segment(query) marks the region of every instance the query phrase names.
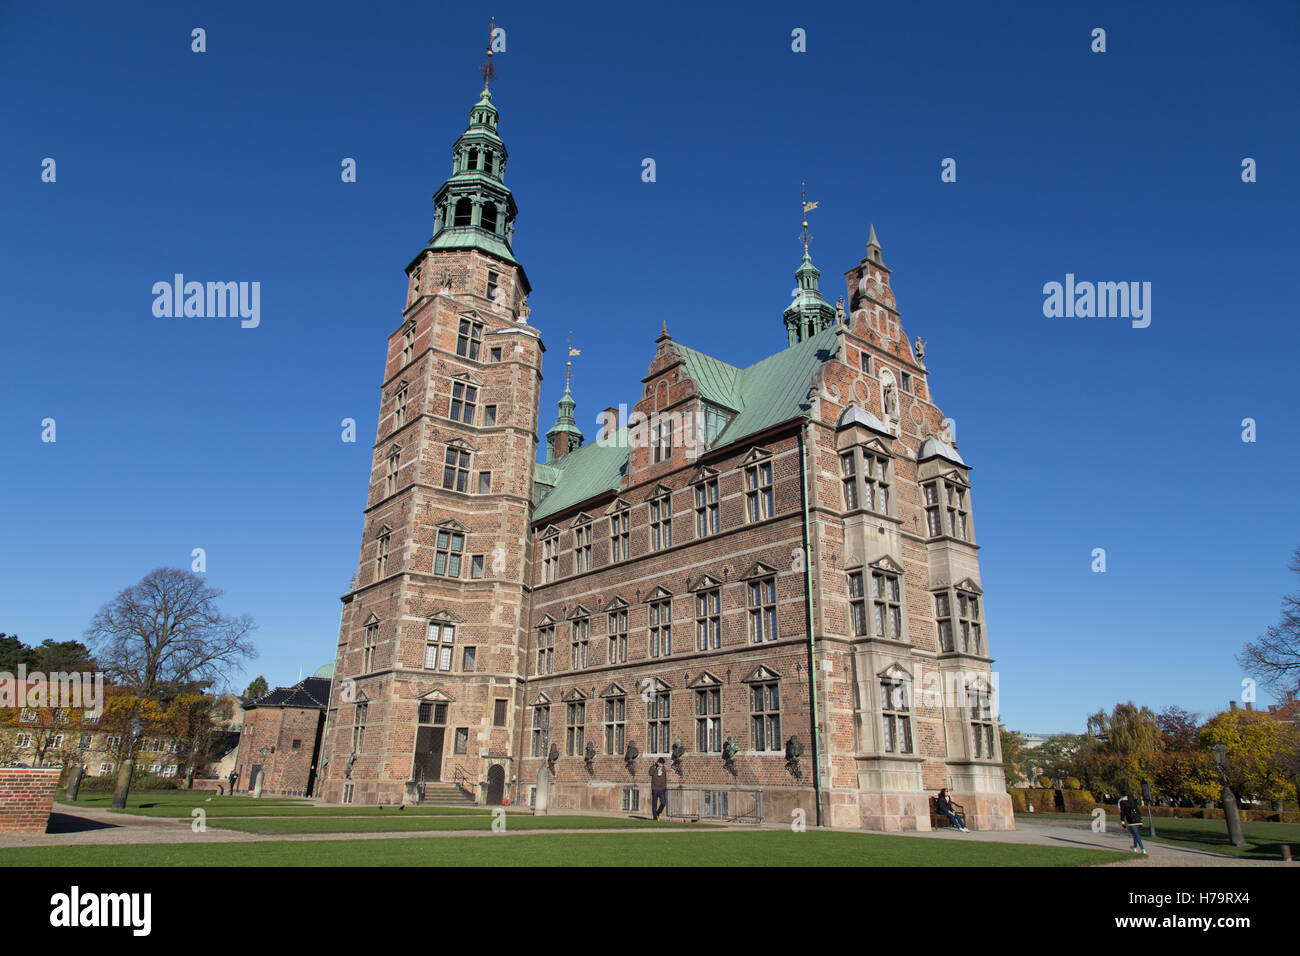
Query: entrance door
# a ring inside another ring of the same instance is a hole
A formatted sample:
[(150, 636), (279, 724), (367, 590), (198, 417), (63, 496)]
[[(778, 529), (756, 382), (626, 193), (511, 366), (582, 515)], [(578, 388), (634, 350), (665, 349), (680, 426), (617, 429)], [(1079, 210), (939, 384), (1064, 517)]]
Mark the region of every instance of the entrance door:
[(249, 778), (245, 783), (246, 790), (249, 794), (253, 793), (262, 771), (262, 765), (253, 765), (250, 769)]
[(413, 779), (428, 781), (439, 781), (440, 777), (445, 728), (440, 726), (423, 726), (418, 728), (413, 773)]
[(504, 768), (500, 765), (494, 765), (488, 769), (487, 781), (488, 779), (486, 802), (488, 806), (501, 806), (504, 797), (505, 777)]

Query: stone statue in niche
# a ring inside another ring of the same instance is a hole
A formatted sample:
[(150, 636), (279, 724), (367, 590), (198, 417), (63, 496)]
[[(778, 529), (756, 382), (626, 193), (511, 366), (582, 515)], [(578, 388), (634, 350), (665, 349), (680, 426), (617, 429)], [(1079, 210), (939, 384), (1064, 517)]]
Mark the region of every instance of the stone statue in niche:
[(846, 324), (846, 316), (844, 306), (844, 297), (841, 295), (837, 301), (835, 312), (835, 320), (837, 324)]
[(884, 387), (883, 394), (883, 398), (884, 410), (888, 416), (898, 418), (897, 399), (895, 393), (895, 389), (894, 385), (890, 384)]
[(924, 359), (926, 352), (926, 342), (919, 336), (915, 340), (914, 348), (917, 361), (920, 362)]
[(531, 311), (527, 301), (527, 296), (524, 296), (518, 308), (517, 317), (519, 322), (527, 323)]

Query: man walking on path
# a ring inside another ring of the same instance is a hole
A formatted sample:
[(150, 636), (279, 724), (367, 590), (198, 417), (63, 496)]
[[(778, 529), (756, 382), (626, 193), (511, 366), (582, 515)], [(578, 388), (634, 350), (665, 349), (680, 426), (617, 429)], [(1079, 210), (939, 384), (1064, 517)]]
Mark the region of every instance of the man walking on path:
[(667, 776), (664, 758), (660, 757), (652, 767), (651, 772), (652, 809), (653, 819), (657, 821), (661, 812), (666, 811)]
[(1143, 820), (1135, 802), (1126, 794), (1121, 797), (1118, 806), (1119, 815), (1122, 825), (1130, 829), (1133, 840), (1132, 852), (1147, 853), (1144, 847), (1140, 832)]

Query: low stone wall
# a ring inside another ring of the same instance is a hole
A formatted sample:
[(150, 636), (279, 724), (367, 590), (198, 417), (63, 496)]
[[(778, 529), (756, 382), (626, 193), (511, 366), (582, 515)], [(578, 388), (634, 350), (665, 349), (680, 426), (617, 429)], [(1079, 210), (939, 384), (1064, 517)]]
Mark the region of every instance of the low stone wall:
[(22, 768), (0, 768), (0, 832), (41, 834), (45, 832), (61, 773), (59, 768), (32, 769)]

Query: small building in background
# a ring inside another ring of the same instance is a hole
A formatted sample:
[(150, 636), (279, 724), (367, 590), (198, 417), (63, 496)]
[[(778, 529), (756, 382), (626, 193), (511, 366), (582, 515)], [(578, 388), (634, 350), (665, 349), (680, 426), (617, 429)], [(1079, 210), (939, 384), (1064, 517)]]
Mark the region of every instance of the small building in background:
[(242, 730), (232, 766), (238, 775), (234, 792), (253, 792), (259, 773), (262, 777), (262, 794), (270, 796), (311, 796), (315, 787), (326, 710), (329, 699), (334, 666), (330, 664), (320, 668), (311, 676), (290, 687), (278, 687), (257, 700), (244, 700)]

